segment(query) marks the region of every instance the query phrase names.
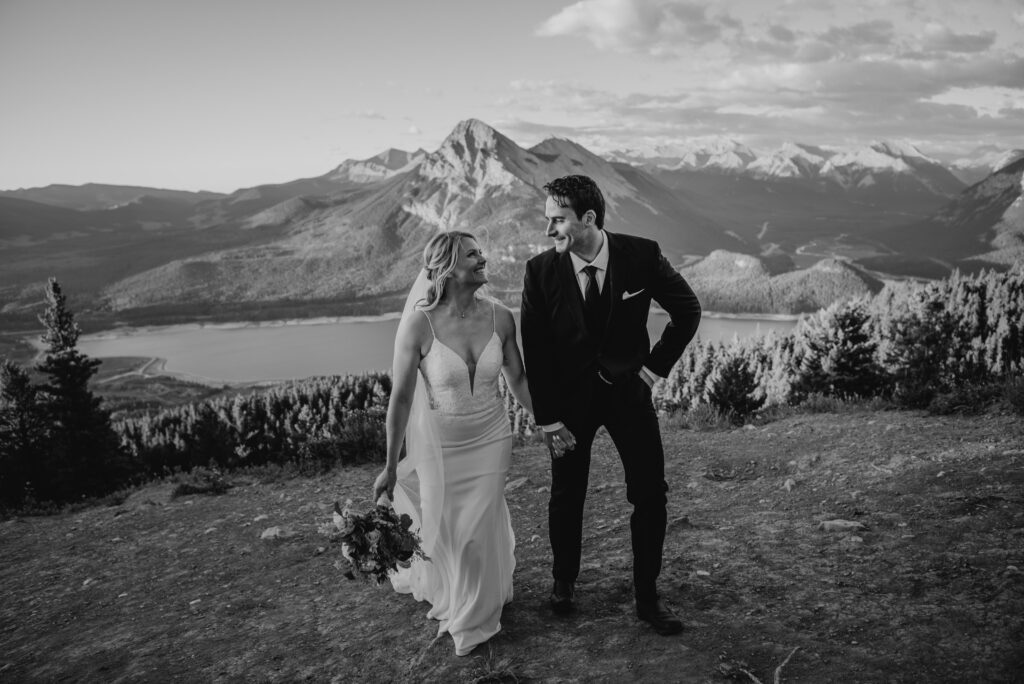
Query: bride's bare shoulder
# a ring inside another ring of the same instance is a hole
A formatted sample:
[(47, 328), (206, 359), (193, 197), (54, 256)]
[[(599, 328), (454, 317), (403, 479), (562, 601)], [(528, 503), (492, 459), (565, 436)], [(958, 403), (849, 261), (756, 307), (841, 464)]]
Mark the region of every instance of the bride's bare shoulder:
[(432, 339), (433, 335), (430, 321), (428, 320), (429, 313), (421, 310), (416, 310), (403, 317), (399, 324), (396, 339), (401, 343), (420, 346)]
[(504, 304), (497, 300), (493, 300), (495, 309), (495, 320), (496, 328), (500, 331), (514, 333), (516, 328), (515, 320), (512, 311)]

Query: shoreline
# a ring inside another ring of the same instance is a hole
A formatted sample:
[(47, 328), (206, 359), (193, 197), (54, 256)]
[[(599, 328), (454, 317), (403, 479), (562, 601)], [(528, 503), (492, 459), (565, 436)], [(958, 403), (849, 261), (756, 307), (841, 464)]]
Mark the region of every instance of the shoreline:
[[(272, 328), (309, 325), (328, 325), (350, 323), (371, 323), (399, 319), (401, 313), (388, 313), (376, 315), (321, 317), (294, 319), (282, 319), (266, 321), (244, 321), (180, 323), (165, 325), (122, 326), (81, 335), (80, 339), (91, 340), (104, 340), (146, 334), (198, 330), (230, 330)], [(31, 342), (35, 347), (35, 342)]]
[[(356, 323), (374, 323), (400, 319), (401, 311), (375, 315), (323, 317), (261, 321), (238, 321), (211, 323), (202, 322), (162, 325), (122, 326), (81, 335), (82, 340), (107, 340), (146, 334), (201, 330), (230, 330), (272, 328), (312, 325), (330, 325)], [(809, 314), (733, 313), (708, 311), (701, 314), (702, 318), (728, 320), (795, 322)], [(653, 306), (650, 314), (662, 316), (668, 315), (661, 309)], [(24, 337), (35, 349), (41, 349), (37, 339)], [(515, 314), (519, 314), (520, 308), (509, 308)]]
[[(340, 316), (286, 319), (263, 321), (197, 322), (134, 327), (124, 326), (82, 335), (79, 342), (96, 348), (87, 352), (98, 358), (117, 357), (149, 359), (125, 374), (150, 379), (162, 377), (211, 388), (241, 390), (297, 381), (310, 377), (321, 377), (325, 368), (328, 375), (349, 374), (367, 371), (365, 367), (345, 373), (344, 368), (354, 365), (348, 357), (337, 367), (300, 363), (290, 369), (301, 376), (285, 373), (286, 377), (277, 378), (260, 377), (267, 369), (256, 372), (228, 372), (226, 377), (210, 364), (185, 364), (186, 368), (171, 368), (172, 359), (179, 359), (175, 348), (185, 338), (192, 349), (204, 348), (208, 343), (213, 353), (224, 354), (224, 346), (231, 348), (235, 340), (265, 339), (256, 331), (266, 331), (270, 335), (318, 339), (334, 334), (332, 326), (352, 331), (353, 336), (364, 344), (378, 344), (379, 336), (389, 328), (379, 324), (399, 321), (401, 314), (394, 312), (378, 315)], [(720, 325), (729, 330), (735, 323), (741, 329), (782, 324), (787, 330), (804, 316), (784, 314), (738, 314), (718, 312), (706, 312), (701, 315), (711, 340), (722, 335)], [(668, 322), (667, 314), (659, 308), (653, 308), (650, 330), (656, 330)], [(38, 337), (25, 338), (37, 356), (45, 350)], [(375, 352), (368, 355), (369, 365), (386, 365)], [(359, 331), (355, 325), (361, 323), (370, 324), (365, 332)], [(255, 353), (259, 354), (260, 345), (254, 345)], [(312, 330), (319, 325), (324, 332)], [(166, 338), (166, 342), (154, 342), (161, 338)], [(707, 337), (698, 330), (698, 337)], [(151, 340), (147, 342), (137, 342), (133, 340)]]

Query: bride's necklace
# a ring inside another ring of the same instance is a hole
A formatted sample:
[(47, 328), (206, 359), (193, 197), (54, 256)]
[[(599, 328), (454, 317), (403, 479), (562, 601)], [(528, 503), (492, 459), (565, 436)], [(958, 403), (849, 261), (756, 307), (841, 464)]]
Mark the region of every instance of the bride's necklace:
[(474, 299), (465, 309), (461, 309), (453, 303), (453, 307), (458, 314), (460, 319), (465, 319), (467, 314), (475, 307), (476, 300)]

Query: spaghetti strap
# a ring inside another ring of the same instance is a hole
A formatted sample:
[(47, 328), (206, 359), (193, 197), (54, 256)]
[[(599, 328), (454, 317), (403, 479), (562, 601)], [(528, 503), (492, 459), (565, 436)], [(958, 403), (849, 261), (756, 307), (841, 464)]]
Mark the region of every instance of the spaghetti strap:
[(437, 340), (436, 334), (432, 325), (431, 319), (430, 318), (426, 311), (421, 310), (427, 321), (432, 333), (432, 337)]
[(496, 332), (496, 308), (495, 303), (496, 302), (492, 301), (492, 334)]

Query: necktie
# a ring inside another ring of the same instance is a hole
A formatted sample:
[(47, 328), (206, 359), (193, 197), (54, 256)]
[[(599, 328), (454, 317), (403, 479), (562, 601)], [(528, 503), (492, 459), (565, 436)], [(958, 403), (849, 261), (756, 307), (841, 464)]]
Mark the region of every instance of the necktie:
[(593, 316), (598, 313), (600, 305), (600, 294), (597, 276), (597, 266), (589, 265), (584, 267), (583, 271), (587, 274), (588, 280), (586, 285), (584, 298), (585, 308), (587, 309), (588, 315)]

